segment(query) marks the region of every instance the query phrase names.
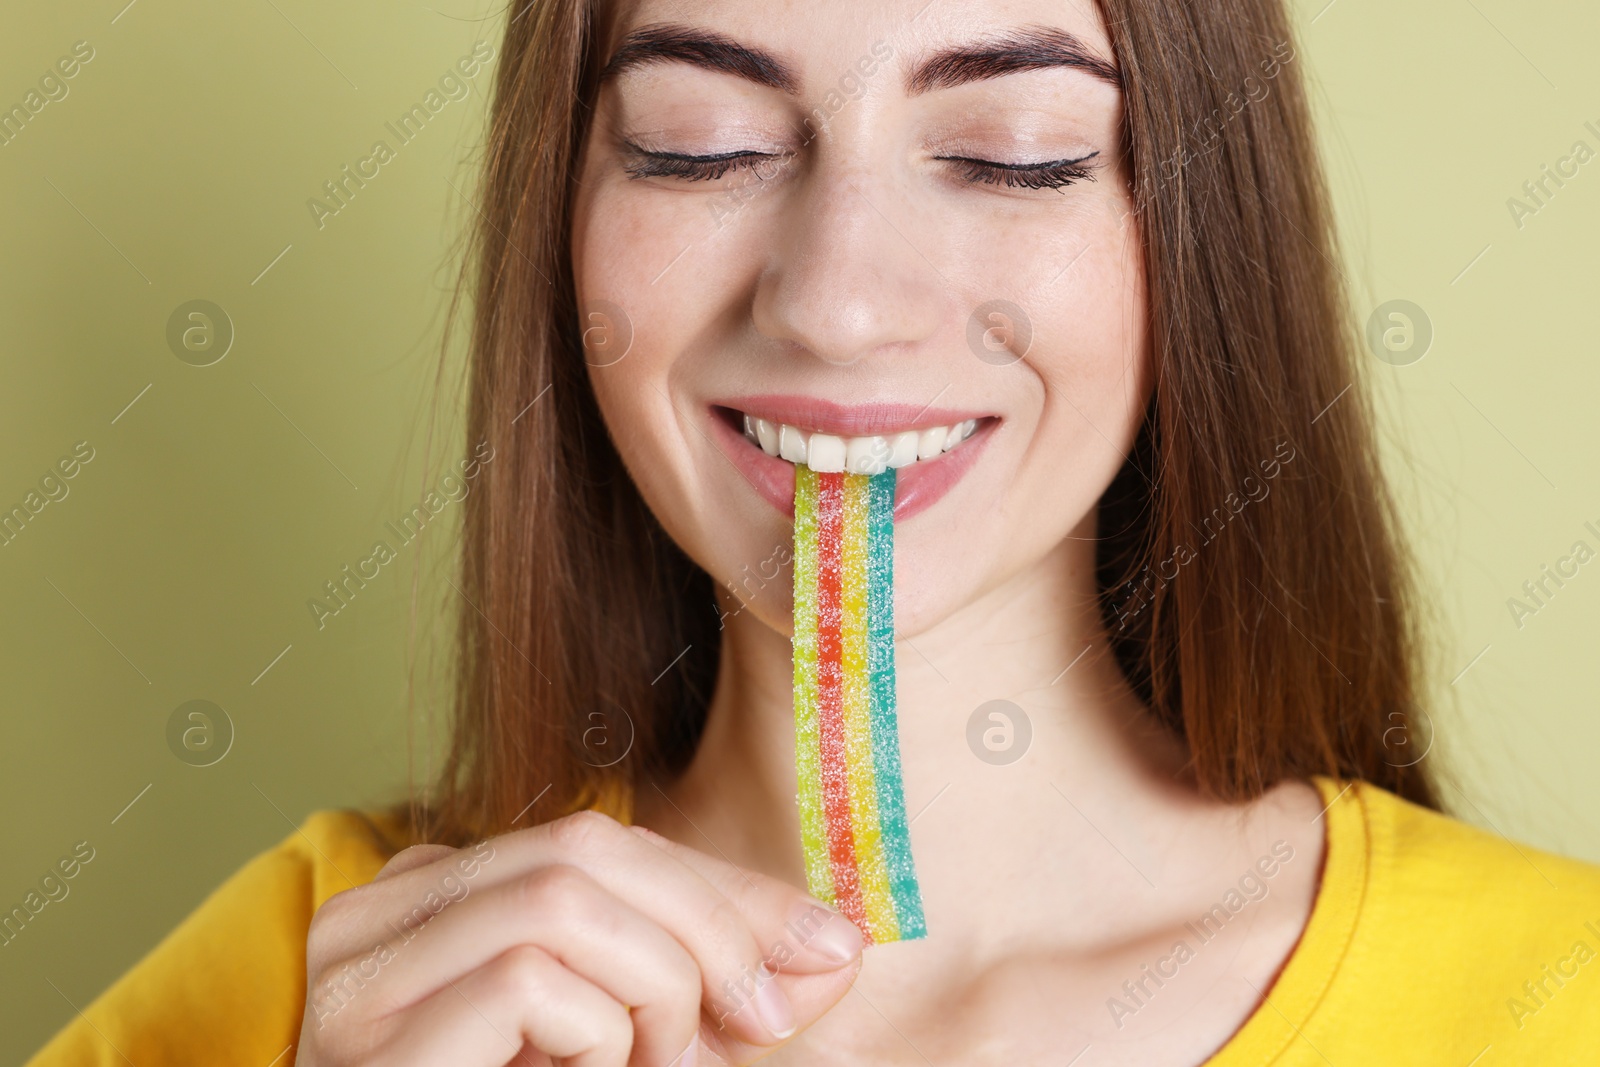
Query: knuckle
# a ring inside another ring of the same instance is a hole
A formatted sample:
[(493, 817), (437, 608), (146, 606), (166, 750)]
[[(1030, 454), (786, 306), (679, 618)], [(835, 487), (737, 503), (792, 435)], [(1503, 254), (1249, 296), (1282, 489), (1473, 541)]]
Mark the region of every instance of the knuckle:
[(582, 852), (605, 846), (609, 842), (614, 840), (621, 827), (614, 819), (599, 812), (587, 810), (571, 814), (547, 824), (551, 842), (563, 850), (571, 852)]
[(565, 922), (576, 923), (592, 913), (593, 885), (591, 879), (576, 867), (564, 864), (553, 864), (531, 872), (523, 877), (519, 889), (519, 896), (524, 903), (546, 915), (551, 915)]
[(309, 975), (306, 993), (306, 1021), (315, 1020), (315, 1029), (322, 1031), (331, 1024), (337, 1024), (337, 1030), (343, 1030), (346, 1024), (359, 1026), (370, 1017), (372, 1011), (380, 1008), (381, 998), (374, 996), (370, 988), (377, 975), (364, 966), (359, 957), (334, 962)]
[(673, 967), (663, 999), (673, 1014), (688, 1019), (698, 1019), (704, 995), (704, 980), (699, 968), (685, 953)]
[(747, 926), (744, 915), (739, 908), (731, 899), (719, 895), (706, 911), (704, 921), (707, 929), (720, 939), (726, 941), (732, 941), (731, 933), (747, 931)]
[(671, 966), (671, 983), (674, 990), (679, 992), (691, 1008), (697, 1008), (700, 1001), (703, 978), (700, 967), (686, 950), (677, 953), (673, 956)]
[(697, 1015), (702, 997), (703, 981), (699, 966), (685, 948), (672, 941), (668, 950), (642, 954), (639, 970), (641, 978), (648, 990), (650, 1002), (659, 1004), (673, 1017)]
[(706, 908), (701, 919), (704, 943), (712, 949), (713, 957), (721, 962), (718, 969), (729, 973), (720, 976), (737, 981), (742, 980), (755, 968), (760, 966), (760, 946), (756, 943), (745, 916), (736, 903), (725, 897), (720, 897)]
[(337, 990), (339, 986), (339, 980), (348, 969), (347, 961), (335, 960), (323, 964), (309, 973), (307, 991), (309, 1001), (314, 1001), (320, 996), (324, 996)]
[(634, 1038), (633, 1022), (627, 1008), (615, 1001), (609, 1001), (593, 1015), (587, 1027), (587, 1042), (592, 1048), (598, 1061), (604, 1063), (626, 1063), (632, 1050)]
[(519, 1001), (528, 1002), (541, 999), (550, 980), (550, 972), (553, 962), (550, 956), (541, 949), (533, 945), (521, 944), (508, 949), (500, 956), (495, 966), (493, 981), (503, 991)]
[(623, 1064), (627, 1062), (631, 1054), (634, 1041), (634, 1033), (631, 1021), (627, 1015), (626, 1011), (619, 1006), (616, 1016), (608, 1028), (609, 1033), (602, 1046), (602, 1061)]
[(366, 895), (363, 891), (366, 887), (362, 886), (341, 891), (328, 898), (313, 914), (308, 929), (308, 945), (316, 945), (335, 936), (349, 927), (365, 909)]
[[(505, 950), (493, 965), (492, 980), (497, 994), (510, 1002), (519, 1004), (550, 1003), (552, 991), (560, 985), (560, 971), (566, 970), (561, 963), (537, 946), (522, 944)], [(631, 1050), (633, 1039), (632, 1019), (627, 1008), (609, 996), (584, 1005), (581, 1010), (573, 1011), (566, 1020), (572, 1038), (589, 1054), (588, 1058), (601, 1063), (625, 1063)]]
[(405, 848), (394, 854), (379, 871), (375, 879), (394, 869), (407, 870), (413, 867), (456, 851), (446, 846), (429, 843), (420, 843)]

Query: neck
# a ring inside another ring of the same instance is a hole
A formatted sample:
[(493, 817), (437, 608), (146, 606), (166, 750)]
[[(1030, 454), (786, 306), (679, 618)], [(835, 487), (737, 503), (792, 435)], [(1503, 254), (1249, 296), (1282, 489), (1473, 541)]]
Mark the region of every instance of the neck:
[[(1137, 827), (1160, 810), (1170, 811), (1192, 795), (1182, 775), (1183, 746), (1156, 724), (1116, 667), (1096, 603), (1093, 538), (1066, 538), (1052, 554), (937, 624), (896, 644), (897, 702), (907, 809), (930, 928), (938, 925), (947, 942), (979, 943), (1063, 912), (1064, 894), (1081, 894), (1088, 923), (1122, 889), (1142, 895), (1159, 854)], [(795, 783), (790, 639), (745, 610), (727, 616), (719, 676), (701, 744), (689, 769), (677, 782), (641, 787), (636, 820), (701, 850), (804, 886)], [(986, 709), (976, 729), (970, 726), (977, 708), (996, 700), (1013, 704)], [(973, 908), (965, 901), (998, 897), (1008, 906)]]

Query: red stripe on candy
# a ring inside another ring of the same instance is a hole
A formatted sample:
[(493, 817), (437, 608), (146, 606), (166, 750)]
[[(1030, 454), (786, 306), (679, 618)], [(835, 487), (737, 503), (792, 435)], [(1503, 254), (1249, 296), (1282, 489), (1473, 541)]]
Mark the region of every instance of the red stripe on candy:
[(817, 626), (817, 705), (824, 806), (829, 854), (837, 908), (871, 940), (860, 889), (852, 828), (843, 711), (841, 556), (843, 525), (844, 473), (818, 473)]

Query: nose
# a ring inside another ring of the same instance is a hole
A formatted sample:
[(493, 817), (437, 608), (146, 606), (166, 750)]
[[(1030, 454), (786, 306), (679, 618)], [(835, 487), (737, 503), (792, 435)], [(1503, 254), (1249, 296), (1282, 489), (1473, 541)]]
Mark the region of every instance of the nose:
[[(791, 343), (820, 360), (847, 366), (890, 346), (908, 346), (934, 335), (948, 297), (946, 282), (925, 256), (934, 252), (916, 247), (916, 226), (903, 195), (897, 195), (887, 175), (876, 179), (861, 169), (830, 172), (820, 159), (802, 179), (798, 195), (778, 214), (771, 254), (757, 285), (753, 308), (754, 326), (764, 336)], [(924, 244), (928, 228), (921, 226)]]

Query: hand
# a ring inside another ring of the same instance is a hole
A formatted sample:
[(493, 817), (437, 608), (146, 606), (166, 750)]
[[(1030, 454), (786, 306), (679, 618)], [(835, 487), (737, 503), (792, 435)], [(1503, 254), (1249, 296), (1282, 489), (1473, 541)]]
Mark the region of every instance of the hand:
[(859, 969), (862, 938), (852, 923), (791, 886), (589, 811), (461, 849), (425, 844), (397, 853), (370, 884), (332, 896), (312, 917), (307, 946), (308, 996), (297, 1056), (299, 1067), (341, 1067), (446, 1063), (468, 1067), (564, 1062), (579, 1067), (655, 1067), (751, 1063), (817, 1019), (843, 996)]

